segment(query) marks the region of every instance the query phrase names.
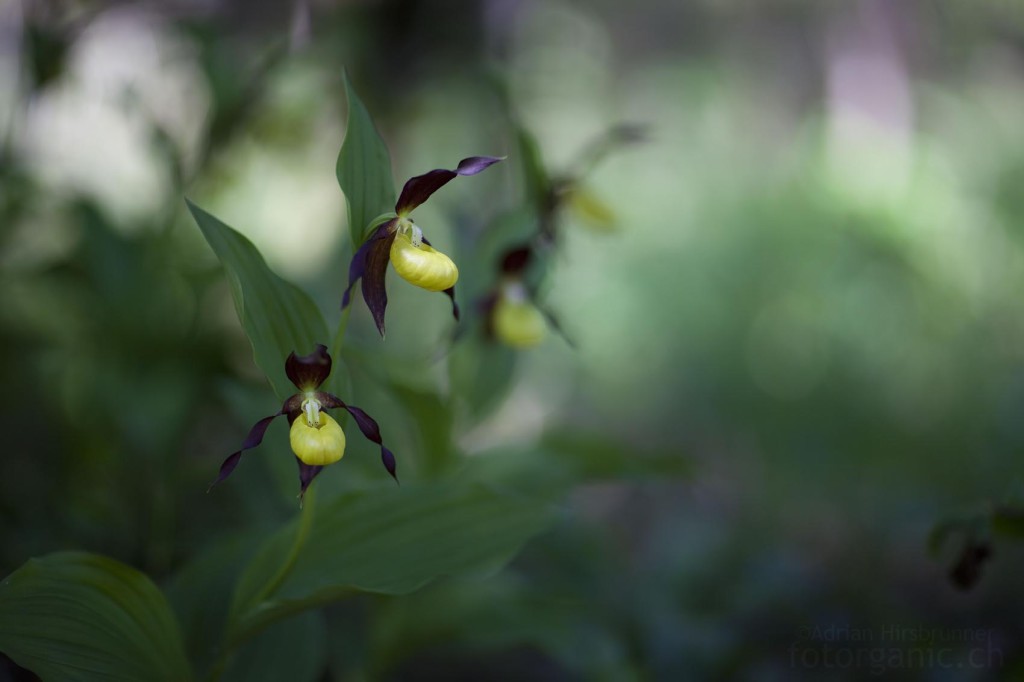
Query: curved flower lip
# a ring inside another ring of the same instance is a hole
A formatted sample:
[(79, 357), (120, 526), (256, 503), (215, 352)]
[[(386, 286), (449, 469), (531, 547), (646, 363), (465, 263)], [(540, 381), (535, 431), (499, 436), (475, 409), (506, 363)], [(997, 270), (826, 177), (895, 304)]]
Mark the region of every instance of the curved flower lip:
[[(395, 206), (396, 217), (386, 221), (375, 229), (355, 253), (350, 264), (348, 282), (342, 298), (341, 309), (345, 309), (351, 302), (351, 288), (362, 278), (362, 294), (381, 336), (385, 337), (385, 314), (388, 300), (385, 285), (387, 265), (390, 261), (390, 251), (395, 238), (399, 220), (403, 219), (414, 209), (423, 203), (435, 192), (456, 177), (474, 175), (503, 160), (506, 157), (475, 156), (463, 159), (454, 170), (436, 169), (412, 178), (406, 182)], [(453, 286), (442, 291), (451, 299), (454, 319), (459, 320), (460, 314)], [(426, 238), (423, 243), (432, 246)]]
[[(344, 408), (353, 418), (364, 437), (380, 446), (382, 462), (390, 475), (398, 482), (395, 455), (384, 445), (378, 423), (360, 408), (347, 404), (335, 395), (317, 390), (329, 375), (332, 365), (331, 358), (323, 344), (318, 344), (313, 352), (304, 356), (297, 356), (294, 351), (286, 359), (286, 373), (300, 391), (286, 399), (278, 412), (261, 419), (254, 425), (238, 450), (227, 457), (221, 465), (216, 480), (208, 487), (211, 489), (230, 475), (237, 466), (244, 452), (260, 445), (272, 421), (285, 414), (290, 424), (302, 414), (302, 403), (309, 398), (315, 399), (323, 409)], [(323, 467), (305, 464), (296, 457), (299, 467), (300, 497)]]

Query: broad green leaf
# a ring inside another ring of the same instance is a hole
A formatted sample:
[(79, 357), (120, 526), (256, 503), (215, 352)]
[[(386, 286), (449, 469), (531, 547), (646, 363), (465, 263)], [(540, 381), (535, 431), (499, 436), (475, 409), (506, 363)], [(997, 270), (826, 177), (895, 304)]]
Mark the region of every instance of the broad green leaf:
[(16, 662), (49, 682), (68, 680), (166, 680), (174, 682), (191, 679), (177, 623), (163, 595), (146, 576), (132, 568), (106, 557), (80, 552), (62, 552), (31, 560), (0, 583), (0, 650)]
[(420, 446), (419, 451), (422, 455), (423, 471), (431, 475), (437, 475), (451, 469), (460, 459), (458, 451), (453, 443), (452, 432), (454, 417), (450, 402), (435, 392), (410, 386), (398, 381), (388, 381), (389, 394), (403, 406), (407, 415), (414, 419), (419, 433)]
[(518, 355), (516, 351), (496, 341), (476, 339), (457, 346), (450, 355), (449, 373), (455, 399), (463, 406), (471, 423), (481, 421), (503, 402), (510, 391), (518, 362)]
[(327, 664), (327, 624), (322, 613), (315, 611), (302, 613), (272, 625), (238, 649), (232, 657), (223, 677), (223, 682), (251, 682), (255, 680), (286, 680), (290, 682), (314, 682), (321, 679)]
[(336, 166), (337, 179), (346, 199), (348, 210), (348, 223), (353, 242), (357, 246), (363, 242), (367, 226), (376, 216), (394, 209), (395, 195), (389, 153), (369, 114), (346, 76), (345, 81), (347, 104), (347, 116), (346, 133)]
[(332, 602), (356, 590), (393, 594), (409, 593), (439, 577), (496, 570), (514, 556), (523, 544), (547, 525), (551, 514), (547, 505), (528, 498), (499, 493), (481, 485), (457, 481), (363, 491), (342, 496), (316, 510), (311, 530), (292, 570), (279, 589), (260, 603), (252, 603), (253, 596), (260, 593), (256, 586), (266, 584), (281, 566), (281, 557), (295, 536), (297, 521), (270, 540), (243, 576), (237, 597), (235, 631), (251, 631), (291, 613)]
[(325, 322), (313, 301), (305, 292), (272, 272), (255, 246), (247, 238), (186, 199), (188, 207), (206, 239), (224, 266), (230, 284), (236, 311), (253, 348), (255, 362), (266, 375), (277, 396), (283, 400), (296, 391), (284, 371), (285, 360), (292, 351), (302, 354), (311, 352), (317, 343), (328, 344), (328, 334)]
[(186, 650), (198, 676), (204, 675), (221, 653), (220, 645), (224, 633), (235, 584), (248, 562), (260, 547), (266, 532), (254, 529), (208, 547), (183, 567), (165, 587), (169, 601), (181, 626)]

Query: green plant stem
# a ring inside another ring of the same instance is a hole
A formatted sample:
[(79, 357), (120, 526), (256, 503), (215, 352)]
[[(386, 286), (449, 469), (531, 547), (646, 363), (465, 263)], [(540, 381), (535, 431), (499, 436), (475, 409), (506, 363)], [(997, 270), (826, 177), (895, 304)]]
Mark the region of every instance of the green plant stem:
[(309, 534), (313, 522), (316, 490), (315, 486), (311, 485), (305, 494), (298, 528), (295, 539), (284, 562), (272, 578), (257, 595), (253, 602), (257, 604), (261, 603), (276, 592), (287, 578), (294, 566)]
[[(280, 588), (292, 571), (307, 540), (313, 523), (316, 493), (315, 480), (305, 494), (299, 523), (294, 540), (284, 561), (274, 575), (261, 589), (253, 599), (251, 603), (259, 605), (269, 598)], [(219, 679), (223, 673), (231, 656), (238, 647), (260, 632), (269, 622), (258, 621), (255, 625), (251, 625), (231, 634), (227, 637), (221, 653), (216, 662), (212, 667), (207, 679), (211, 682)]]

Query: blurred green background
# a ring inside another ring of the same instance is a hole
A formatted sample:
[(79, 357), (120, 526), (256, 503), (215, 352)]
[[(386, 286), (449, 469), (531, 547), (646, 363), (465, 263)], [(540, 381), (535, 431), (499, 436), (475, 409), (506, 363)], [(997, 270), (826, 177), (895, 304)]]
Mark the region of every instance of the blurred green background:
[[(908, 679), (1003, 679), (1022, 674), (1023, 551), (1008, 533), (989, 537), (991, 510), (1018, 501), (1024, 425), (1024, 4), (1011, 0), (905, 2), (576, 1), (120, 2), (9, 0), (0, 6), (0, 425), (0, 574), (51, 550), (75, 548), (110, 554), (170, 586), (199, 551), (270, 530), (296, 513), (294, 467), (280, 426), (225, 485), (205, 494), (221, 460), (275, 403), (237, 320), (224, 274), (184, 207), (185, 194), (252, 239), (275, 271), (311, 291), (333, 325), (351, 252), (334, 165), (345, 131), (344, 68), (388, 141), (397, 181), (477, 153), (511, 157), (483, 176), (453, 183), (415, 214), (436, 247), (458, 257), (463, 306), (486, 292), (494, 262), (485, 245), (525, 200), (514, 122), (535, 136), (547, 169), (563, 173), (588, 142), (622, 120), (646, 125), (646, 142), (615, 150), (586, 177), (586, 187), (617, 214), (615, 230), (596, 230), (567, 210), (544, 294), (577, 348), (552, 335), (540, 348), (511, 356), (470, 334), (447, 353), (452, 324), (446, 299), (390, 280), (388, 341), (381, 342), (361, 301), (353, 310), (345, 356), (353, 399), (381, 422), (406, 476), (437, 476), (457, 450), (501, 484), (560, 488), (557, 521), (499, 574), (479, 581), (445, 581), (406, 597), (356, 597), (290, 624), (312, 679), (859, 679), (879, 672), (869, 663), (825, 665), (825, 651), (896, 651), (881, 672)], [(350, 437), (348, 457), (320, 478), (321, 490), (385, 486), (373, 447)], [(958, 589), (949, 576), (966, 542), (993, 551), (973, 589)], [(917, 645), (885, 628), (931, 632), (951, 658), (917, 665), (907, 655)], [(949, 519), (953, 532), (930, 554), (929, 531)], [(850, 641), (857, 628), (874, 635), (867, 643)]]

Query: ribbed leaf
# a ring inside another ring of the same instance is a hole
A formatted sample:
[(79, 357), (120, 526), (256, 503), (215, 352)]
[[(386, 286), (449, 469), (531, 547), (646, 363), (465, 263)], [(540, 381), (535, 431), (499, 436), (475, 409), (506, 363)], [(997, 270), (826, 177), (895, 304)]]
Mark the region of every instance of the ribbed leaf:
[(469, 485), (464, 481), (360, 492), (340, 497), (316, 512), (311, 532), (288, 579), (266, 602), (252, 604), (251, 597), (280, 566), (282, 553), (296, 532), (294, 523), (268, 542), (264, 551), (254, 559), (240, 585), (236, 607), (236, 629), (249, 629), (277, 619), (283, 615), (334, 601), (354, 590), (394, 594), (409, 593), (438, 577), (498, 569), (514, 555), (525, 541), (545, 528), (550, 516), (549, 507), (532, 499), (502, 494), (480, 485)]
[(357, 246), (363, 242), (368, 226), (373, 219), (383, 213), (393, 210), (395, 202), (393, 179), (388, 151), (369, 114), (346, 76), (345, 85), (348, 108), (346, 133), (336, 166), (336, 175), (347, 202), (349, 227), (353, 242)]
[(310, 611), (276, 623), (242, 646), (234, 655), (222, 678), (223, 682), (243, 682), (283, 680), (290, 682), (314, 682), (323, 678), (323, 672), (327, 665), (327, 623), (322, 613)]
[(255, 246), (245, 237), (213, 216), (186, 200), (188, 207), (206, 239), (224, 266), (230, 284), (236, 311), (253, 348), (255, 362), (266, 375), (278, 397), (283, 400), (297, 391), (285, 374), (285, 360), (293, 350), (301, 355), (312, 351), (317, 343), (328, 343), (328, 332), (321, 314), (312, 300), (305, 292), (272, 272)]
[(130, 567), (102, 556), (66, 551), (31, 560), (0, 583), (0, 650), (16, 662), (49, 682), (68, 680), (165, 680), (177, 682), (191, 678), (177, 624), (163, 595), (147, 577)]

